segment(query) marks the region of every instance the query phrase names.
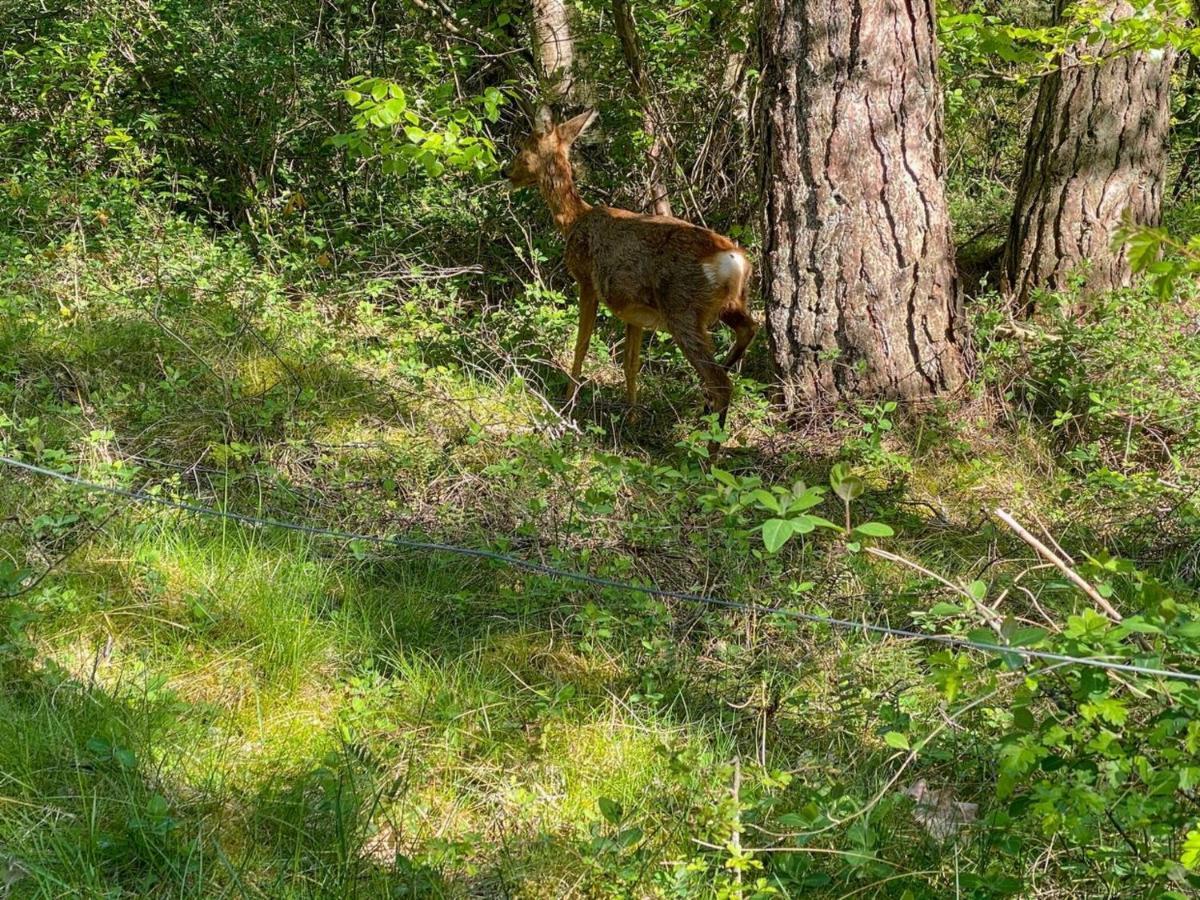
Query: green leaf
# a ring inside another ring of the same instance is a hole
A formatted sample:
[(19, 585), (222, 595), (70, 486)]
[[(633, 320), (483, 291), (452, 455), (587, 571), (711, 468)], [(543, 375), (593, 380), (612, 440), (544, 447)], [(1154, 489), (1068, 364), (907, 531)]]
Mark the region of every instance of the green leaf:
[(823, 489), (818, 487), (811, 487), (797, 494), (793, 493), (793, 498), (789, 506), (792, 510), (803, 511), (812, 508), (820, 504), (823, 499)]
[(1187, 833), (1184, 843), (1180, 859), (1181, 864), (1187, 869), (1195, 871), (1200, 867), (1200, 830), (1192, 830)]
[(1124, 240), (1128, 247), (1128, 254), (1130, 262), (1134, 271), (1139, 272), (1146, 270), (1152, 264), (1158, 260), (1166, 235), (1161, 229), (1147, 228), (1140, 228), (1125, 232), (1118, 233), (1117, 240)]
[(1119, 632), (1154, 634), (1158, 634), (1162, 633), (1162, 628), (1147, 622), (1140, 616), (1130, 616), (1122, 621), (1117, 630)]
[(848, 464), (843, 462), (839, 462), (832, 467), (829, 474), (829, 482), (831, 486), (835, 488), (839, 484), (847, 477), (851, 474)]
[(622, 848), (627, 849), (637, 844), (642, 840), (644, 834), (643, 829), (636, 827), (623, 830), (616, 837), (617, 842)]
[(769, 553), (776, 553), (794, 534), (793, 523), (788, 520), (775, 518), (767, 521), (762, 527), (764, 545)]
[(790, 520), (793, 532), (796, 534), (808, 534), (815, 530), (816, 525), (811, 521), (812, 517), (806, 515), (802, 515)]
[(710, 470), (710, 474), (718, 481), (723, 484), (730, 487), (737, 487), (737, 478), (727, 471), (713, 465)]
[(1112, 725), (1119, 726), (1124, 724), (1128, 716), (1128, 710), (1126, 706), (1121, 700), (1111, 697), (1098, 697), (1094, 701), (1080, 705), (1080, 711), (1086, 720), (1091, 721), (1102, 719)]
[(598, 800), (598, 807), (603, 817), (609, 822), (614, 825), (618, 824), (624, 817), (624, 812), (621, 804), (607, 797), (600, 797)]
[(1035, 730), (1037, 726), (1037, 721), (1027, 706), (1019, 706), (1012, 709), (1014, 727), (1023, 732), (1031, 732)]
[(927, 614), (938, 616), (960, 615), (963, 611), (960, 606), (946, 602), (939, 602), (932, 607)]
[(1021, 647), (1037, 644), (1044, 640), (1047, 635), (1047, 631), (1042, 628), (1034, 626), (1026, 626), (1015, 629), (1008, 637), (1009, 642), (1012, 646)]
[(812, 522), (815, 526), (830, 529), (837, 531), (842, 531), (842, 526), (822, 517), (810, 514), (805, 514), (804, 518)]
[(851, 474), (848, 464), (838, 463), (830, 471), (830, 486), (839, 497), (848, 503), (863, 494), (866, 485), (860, 477)]
[(1171, 628), (1171, 633), (1184, 638), (1200, 638), (1200, 620), (1195, 620), (1184, 622), (1176, 625)]
[(750, 492), (749, 496), (755, 500), (764, 507), (776, 513), (781, 513), (781, 508), (779, 499), (769, 492), (760, 488)]
[(905, 734), (891, 730), (884, 735), (884, 742), (893, 748), (907, 751), (911, 749), (908, 738)]
[(874, 521), (870, 521), (857, 526), (852, 530), (856, 534), (871, 537), (884, 538), (894, 536), (895, 532), (892, 528), (884, 523)]

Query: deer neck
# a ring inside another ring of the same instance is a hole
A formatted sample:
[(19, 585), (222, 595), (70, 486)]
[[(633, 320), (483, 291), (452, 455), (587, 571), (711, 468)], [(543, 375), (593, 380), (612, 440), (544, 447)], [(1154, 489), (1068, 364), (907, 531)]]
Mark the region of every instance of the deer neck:
[(580, 196), (575, 185), (570, 163), (560, 159), (542, 179), (539, 184), (540, 191), (551, 212), (555, 224), (562, 233), (567, 233), (581, 215), (591, 208)]

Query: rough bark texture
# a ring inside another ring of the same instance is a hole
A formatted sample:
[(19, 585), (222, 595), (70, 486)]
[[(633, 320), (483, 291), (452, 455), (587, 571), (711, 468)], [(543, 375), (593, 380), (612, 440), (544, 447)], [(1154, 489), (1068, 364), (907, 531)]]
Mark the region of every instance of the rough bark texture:
[(657, 215), (669, 216), (673, 215), (668, 193), (662, 173), (664, 163), (665, 141), (652, 109), (652, 96), (629, 0), (613, 0), (614, 19), (624, 58), (632, 80), (635, 94), (643, 113), (643, 130), (652, 141), (646, 155), (650, 170), (648, 176), (648, 191), (651, 211)]
[[(1132, 278), (1126, 251), (1113, 247), (1113, 235), (1128, 217), (1133, 224), (1154, 225), (1160, 220), (1169, 122), (1169, 86), (1173, 55), (1169, 50), (1118, 55), (1096, 65), (1080, 59), (1117, 53), (1108, 43), (1072, 47), (1061, 59), (1059, 68), (1041, 81), (1005, 251), (1002, 286), (1020, 309), (1030, 312), (1032, 291), (1041, 288), (1056, 290), (1068, 287), (1074, 277), (1081, 277), (1085, 294), (1127, 285)], [(1105, 13), (1114, 21), (1134, 13), (1131, 3), (1118, 0)], [(1063, 0), (1058, 0), (1057, 15), (1063, 14)]]
[(543, 99), (546, 103), (555, 104), (570, 98), (574, 87), (574, 45), (564, 0), (532, 0), (533, 31), (535, 56), (538, 65)]
[(966, 359), (959, 288), (942, 179), (944, 163), (941, 98), (938, 84), (933, 0), (764, 0), (763, 41), (765, 156), (764, 285), (772, 350), (789, 408), (809, 408), (840, 396), (881, 396), (912, 400), (953, 389), (963, 381)]

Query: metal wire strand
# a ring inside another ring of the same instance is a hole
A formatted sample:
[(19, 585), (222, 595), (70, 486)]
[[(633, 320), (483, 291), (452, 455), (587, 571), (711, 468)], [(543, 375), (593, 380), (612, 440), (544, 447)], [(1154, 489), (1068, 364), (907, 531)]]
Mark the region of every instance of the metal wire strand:
[(779, 615), (850, 631), (890, 636), (900, 639), (935, 643), (957, 649), (1043, 660), (1191, 682), (1200, 682), (1200, 674), (1120, 662), (1100, 657), (1078, 657), (1046, 651), (975, 641), (950, 635), (925, 633), (867, 622), (820, 615), (782, 606), (745, 603), (710, 595), (703, 595), (626, 582), (555, 567), (494, 551), (418, 539), (353, 533), (278, 519), (258, 517), (170, 499), (145, 492), (92, 482), (72, 474), (57, 471), (0, 455), (1, 464), (79, 487), (89, 492), (109, 494), (142, 503), (154, 504), (200, 516), (234, 521), (255, 527), (277, 529), (337, 540), (352, 541), (493, 561), (510, 567), (562, 580), (646, 595), (661, 599), (747, 612)]

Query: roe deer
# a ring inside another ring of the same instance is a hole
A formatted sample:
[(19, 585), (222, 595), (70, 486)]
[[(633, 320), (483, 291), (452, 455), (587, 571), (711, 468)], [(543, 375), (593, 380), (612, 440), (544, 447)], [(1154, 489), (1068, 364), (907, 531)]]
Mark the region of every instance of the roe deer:
[[(571, 374), (571, 401), (578, 393), (583, 360), (594, 328), (599, 300), (626, 324), (624, 362), (628, 404), (635, 405), (642, 336), (646, 329), (667, 331), (700, 375), (707, 403), (706, 411), (715, 411), (723, 427), (733, 387), (726, 371), (740, 360), (759, 327), (748, 311), (746, 299), (751, 268), (744, 251), (728, 237), (672, 217), (638, 214), (631, 211), (587, 204), (576, 190), (569, 155), (571, 145), (598, 115), (589, 110), (557, 126), (545, 108), (536, 115), (532, 134), (526, 139), (507, 174), (514, 188), (537, 185), (566, 241), (565, 264), (579, 286), (581, 311)], [(723, 364), (716, 363), (709, 331), (718, 319), (735, 331), (735, 342)]]

